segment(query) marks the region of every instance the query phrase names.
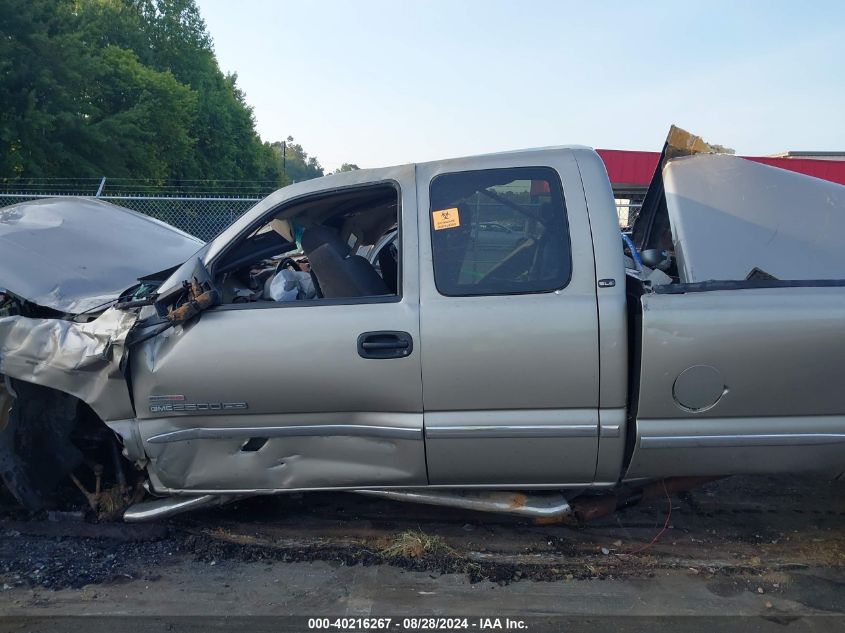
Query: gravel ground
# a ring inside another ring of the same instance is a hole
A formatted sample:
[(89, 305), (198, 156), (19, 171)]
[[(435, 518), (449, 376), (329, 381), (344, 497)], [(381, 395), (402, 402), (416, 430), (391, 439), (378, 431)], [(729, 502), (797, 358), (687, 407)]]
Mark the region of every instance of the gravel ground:
[(486, 608), (515, 613), (592, 613), (603, 604), (602, 613), (678, 614), (713, 613), (760, 614), (768, 618), (845, 613), (845, 482), (784, 478), (730, 478), (672, 498), (670, 506), (666, 499), (629, 509), (583, 527), (535, 526), (520, 520), (384, 501), (337, 492), (255, 499), (154, 524), (90, 523), (73, 514), (29, 516), (7, 505), (0, 508), (0, 615), (141, 614), (294, 613), (304, 614), (419, 613), (420, 608), (466, 613)]

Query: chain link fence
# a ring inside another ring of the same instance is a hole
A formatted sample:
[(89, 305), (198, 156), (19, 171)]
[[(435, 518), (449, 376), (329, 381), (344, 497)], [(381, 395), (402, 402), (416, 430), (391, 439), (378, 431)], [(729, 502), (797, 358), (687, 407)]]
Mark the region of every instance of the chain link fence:
[(260, 198), (181, 197), (149, 197), (101, 196), (100, 199), (125, 207), (161, 220), (205, 241), (210, 240), (233, 222), (256, 203)]
[(274, 183), (249, 182), (195, 181), (173, 185), (152, 183), (145, 181), (116, 179), (112, 181), (103, 179), (43, 179), (23, 181), (15, 180), (0, 180), (0, 207), (43, 198), (82, 196), (92, 197), (137, 211), (165, 222), (205, 241), (211, 239), (274, 189)]
[[(128, 208), (163, 221), (207, 242), (276, 188), (274, 184), (260, 181), (250, 182), (193, 181), (170, 185), (123, 179), (103, 179), (42, 179), (25, 181), (0, 179), (0, 207), (37, 199), (54, 197), (89, 196)], [(630, 226), (642, 205), (642, 194), (634, 195), (618, 191), (616, 202), (621, 227)]]

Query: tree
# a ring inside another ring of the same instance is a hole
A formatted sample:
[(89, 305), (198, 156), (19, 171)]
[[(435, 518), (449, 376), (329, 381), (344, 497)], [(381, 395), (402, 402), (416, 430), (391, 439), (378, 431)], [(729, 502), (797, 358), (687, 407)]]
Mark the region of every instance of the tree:
[(54, 4), (46, 0), (7, 0), (0, 4), (0, 129), (0, 168), (6, 176), (48, 175), (63, 163), (66, 155), (65, 141), (73, 138), (87, 112), (86, 104), (77, 102), (89, 60), (79, 52), (76, 39), (65, 25), (76, 21), (65, 5)]
[(215, 59), (212, 41), (194, 0), (103, 0), (91, 4), (108, 7), (112, 15), (105, 16), (109, 21), (125, 13), (127, 5), (137, 18), (140, 36), (122, 29), (114, 35), (125, 45), (137, 50), (146, 64), (158, 70), (171, 72), (179, 81), (201, 94), (189, 132), (195, 141), (195, 151), (173, 171), (173, 179), (209, 179), (251, 181), (264, 181), (275, 186), (283, 183), (283, 177), (269, 145), (261, 142), (256, 132), (252, 108), (247, 105), (244, 94), (237, 86), (237, 75), (222, 73)]
[[(98, 80), (91, 85), (89, 97), (89, 114), (85, 127), (85, 142), (81, 139), (75, 145), (75, 152), (91, 165), (108, 165), (108, 175), (115, 177), (134, 177), (141, 172), (150, 179), (165, 180), (172, 176), (173, 166), (189, 158), (194, 146), (194, 140), (188, 131), (194, 119), (197, 100), (197, 93), (180, 83), (168, 72), (160, 72), (141, 65), (134, 53), (114, 46), (107, 46), (98, 60), (99, 65)], [(63, 169), (72, 170), (70, 164)]]
[(344, 163), (332, 173), (336, 174), (351, 171), (359, 170), (361, 168), (357, 165), (352, 163)]
[(299, 182), (323, 176), (325, 172), (316, 157), (308, 155), (301, 145), (295, 142), (293, 136), (288, 136), (285, 142), (274, 142), (271, 146), (280, 164), (283, 164), (284, 173), (287, 183)]
[(194, 0), (3, 0), (0, 9), (0, 177), (76, 177), (108, 175), (163, 180), (198, 179), (260, 181), (256, 186), (264, 190), (284, 183), (280, 162), (269, 144), (263, 143), (256, 132), (254, 118), (234, 75), (224, 75), (216, 62), (211, 39)]

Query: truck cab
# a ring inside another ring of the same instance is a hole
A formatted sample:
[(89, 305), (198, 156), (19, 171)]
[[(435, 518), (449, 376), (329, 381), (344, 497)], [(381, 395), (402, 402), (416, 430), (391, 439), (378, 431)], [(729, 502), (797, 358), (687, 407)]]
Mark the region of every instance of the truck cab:
[[(522, 488), (578, 488), (615, 485), (622, 465), (626, 430), (627, 368), (625, 274), (613, 196), (601, 160), (585, 148), (554, 148), (346, 173), (288, 187), (267, 198), (206, 246), (201, 261), (222, 300), (193, 321), (154, 336), (132, 349), (131, 380), (137, 416), (134, 423), (156, 492), (239, 493), (313, 488), (415, 486)], [(261, 273), (295, 252), (306, 256), (311, 271), (292, 271), (316, 293), (281, 302), (250, 289), (273, 282)], [(158, 289), (162, 314), (178, 303), (186, 266)]]

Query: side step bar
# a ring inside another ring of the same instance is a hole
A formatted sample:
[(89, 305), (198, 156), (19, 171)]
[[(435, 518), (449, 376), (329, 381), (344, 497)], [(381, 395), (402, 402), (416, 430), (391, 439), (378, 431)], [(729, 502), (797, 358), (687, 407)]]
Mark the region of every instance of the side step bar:
[(533, 494), (506, 491), (422, 490), (356, 490), (354, 493), (398, 501), (440, 506), (538, 519), (562, 519), (571, 515), (572, 510), (567, 499), (561, 493)]
[[(716, 477), (676, 477), (663, 480), (653, 481), (633, 490), (621, 490), (602, 495), (578, 497), (570, 503), (561, 492), (529, 493), (495, 490), (460, 490), (391, 489), (351, 490), (357, 494), (397, 501), (508, 515), (531, 519), (537, 524), (587, 522), (640, 503), (690, 489), (720, 478)], [(246, 494), (231, 494), (227, 495), (207, 494), (196, 496), (175, 496), (138, 503), (125, 510), (123, 519), (128, 522), (143, 522), (169, 517), (183, 512), (222, 505), (254, 495)]]
[(124, 512), (123, 519), (129, 523), (145, 522), (168, 517), (185, 512), (221, 505), (241, 499), (245, 495), (221, 495), (207, 494), (199, 496), (178, 496), (168, 497), (137, 503), (131, 506)]
[[(440, 506), (466, 510), (509, 515), (553, 522), (563, 520), (574, 514), (567, 500), (561, 493), (543, 493), (529, 494), (509, 491), (387, 490), (352, 490), (358, 494), (398, 501)], [(124, 512), (123, 520), (130, 523), (150, 521), (169, 517), (185, 512), (227, 504), (250, 495), (225, 495), (207, 494), (198, 496), (175, 496), (141, 502), (133, 505)]]

